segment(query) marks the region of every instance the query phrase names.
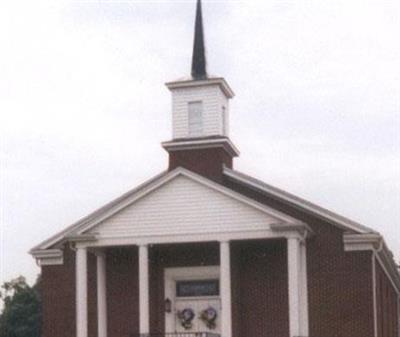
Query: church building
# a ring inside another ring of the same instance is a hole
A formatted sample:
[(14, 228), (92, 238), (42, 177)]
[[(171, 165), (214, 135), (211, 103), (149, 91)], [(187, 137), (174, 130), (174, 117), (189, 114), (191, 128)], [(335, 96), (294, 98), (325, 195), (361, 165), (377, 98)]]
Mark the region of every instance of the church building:
[(168, 169), (140, 185), (33, 248), (31, 253), (41, 267), (41, 291), (43, 307), (43, 337), (400, 337), (400, 275), (392, 254), (378, 232), (238, 171), (234, 169), (234, 159), (240, 153), (229, 137), (230, 101), (235, 94), (224, 77), (214, 77), (207, 74), (201, 4), (198, 0), (196, 16), (191, 77), (166, 84), (172, 96), (172, 139), (161, 144), (169, 155)]

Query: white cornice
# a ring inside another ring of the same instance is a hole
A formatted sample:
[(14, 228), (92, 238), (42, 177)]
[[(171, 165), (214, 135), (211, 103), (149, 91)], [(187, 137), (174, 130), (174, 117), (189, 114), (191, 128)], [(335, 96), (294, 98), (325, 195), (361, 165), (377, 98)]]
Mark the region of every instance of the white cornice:
[(301, 235), (303, 239), (305, 239), (314, 235), (314, 231), (305, 223), (299, 221), (298, 223), (281, 223), (273, 224), (271, 225), (271, 229), (276, 232), (283, 232), (281, 233), (289, 232), (294, 231), (292, 232), (297, 232)]
[(198, 87), (214, 85), (219, 85), (221, 89), (228, 98), (233, 98), (235, 94), (225, 79), (221, 77), (212, 77), (202, 80), (193, 80), (192, 78), (175, 81), (166, 83), (166, 85), (170, 90), (182, 88)]
[(374, 253), (385, 272), (395, 288), (398, 294), (400, 294), (400, 274), (395, 262), (394, 263), (393, 255), (388, 248), (382, 236), (378, 234), (371, 233), (365, 234), (353, 234), (345, 233), (343, 237), (344, 247), (345, 251), (371, 251)]
[(373, 233), (361, 234), (353, 234), (345, 233), (343, 236), (344, 247), (345, 251), (350, 251), (373, 250), (378, 250), (382, 248), (382, 236), (378, 234)]
[(202, 138), (197, 140), (195, 139), (187, 140), (181, 139), (183, 140), (174, 140), (162, 143), (162, 146), (165, 150), (170, 151), (188, 150), (197, 149), (213, 148), (220, 147), (224, 148), (231, 156), (235, 157), (239, 156), (240, 152), (239, 151), (229, 138), (214, 138), (216, 139), (210, 138), (206, 139)]
[(82, 234), (76, 235), (78, 234), (74, 234), (66, 236), (66, 239), (70, 242), (76, 243), (87, 242), (91, 242), (96, 241), (97, 238), (96, 235), (92, 234)]
[(283, 230), (277, 230), (277, 227), (265, 230), (247, 231), (239, 231), (200, 233), (193, 234), (171, 235), (143, 236), (144, 237), (132, 236), (99, 236), (97, 241), (82, 243), (77, 243), (75, 247), (84, 247), (91, 248), (102, 247), (100, 248), (108, 247), (129, 246), (173, 244), (225, 241), (256, 240), (284, 239), (293, 238), (304, 239), (304, 227), (299, 226), (295, 228)]
[(40, 250), (30, 251), (31, 255), (35, 258), (39, 266), (52, 265), (62, 265), (63, 263), (63, 251), (60, 249), (48, 249), (46, 250)]

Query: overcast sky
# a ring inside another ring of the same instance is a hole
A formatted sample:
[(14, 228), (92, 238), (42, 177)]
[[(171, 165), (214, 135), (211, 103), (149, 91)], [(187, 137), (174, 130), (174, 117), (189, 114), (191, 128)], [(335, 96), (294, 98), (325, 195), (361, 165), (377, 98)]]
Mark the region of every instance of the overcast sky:
[[(171, 114), (170, 95), (163, 83), (189, 74), (193, 33), (195, 1), (113, 1), (7, 0), (0, 4), (1, 243), (0, 282), (23, 273), (32, 282), (39, 270), (27, 252), (33, 246), (83, 216), (166, 168), (167, 156), (159, 143), (171, 138)], [(275, 0), (249, 1), (204, 1), (204, 14), (209, 72), (226, 78), (237, 94), (231, 105), (231, 137), (242, 153), (235, 163), (235, 168), (376, 229), (382, 233), (398, 260), (400, 255), (400, 2), (396, 0), (367, 1)]]

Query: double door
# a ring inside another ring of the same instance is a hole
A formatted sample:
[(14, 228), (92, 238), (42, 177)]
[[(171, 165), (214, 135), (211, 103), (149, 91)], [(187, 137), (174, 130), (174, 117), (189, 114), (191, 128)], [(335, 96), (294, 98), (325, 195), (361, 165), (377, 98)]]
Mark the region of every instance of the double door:
[(189, 336), (203, 333), (220, 334), (221, 328), (221, 304), (219, 286), (219, 267), (193, 267), (185, 269), (181, 268), (166, 270), (165, 277), (165, 286), (166, 300), (171, 307), (166, 313), (166, 333), (176, 333), (183, 336), (186, 334)]

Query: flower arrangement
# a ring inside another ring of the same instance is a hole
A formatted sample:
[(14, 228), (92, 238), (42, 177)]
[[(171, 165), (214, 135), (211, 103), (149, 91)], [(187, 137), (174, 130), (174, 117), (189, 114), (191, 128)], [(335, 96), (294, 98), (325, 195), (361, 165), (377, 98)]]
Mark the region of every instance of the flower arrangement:
[(185, 329), (186, 330), (188, 330), (192, 328), (192, 322), (195, 316), (195, 315), (194, 311), (190, 308), (186, 308), (181, 311), (179, 311), (177, 312), (177, 316), (181, 324)]
[(210, 307), (206, 309), (201, 311), (200, 314), (199, 318), (202, 320), (207, 327), (208, 328), (212, 330), (216, 328), (216, 320), (218, 315), (216, 310), (212, 307)]

